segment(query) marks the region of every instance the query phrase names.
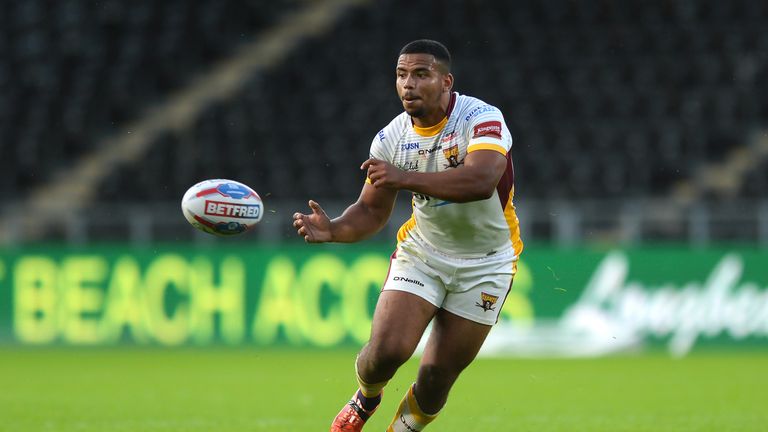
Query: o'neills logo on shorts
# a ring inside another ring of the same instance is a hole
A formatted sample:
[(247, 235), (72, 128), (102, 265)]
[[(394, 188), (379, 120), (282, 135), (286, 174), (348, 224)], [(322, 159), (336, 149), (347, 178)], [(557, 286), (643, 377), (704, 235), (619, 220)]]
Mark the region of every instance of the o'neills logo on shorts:
[(501, 139), (502, 135), (502, 129), (500, 121), (489, 121), (478, 124), (474, 127), (474, 131), (473, 138), (479, 138), (477, 137), (487, 136), (499, 139)]
[(397, 276), (393, 278), (393, 281), (401, 281), (418, 285), (419, 286), (424, 287), (424, 284), (420, 281), (403, 277), (401, 277)]
[(251, 219), (255, 219), (259, 217), (261, 209), (260, 204), (235, 204), (224, 202), (206, 200), (204, 213), (207, 215), (222, 216), (228, 216), (238, 218)]

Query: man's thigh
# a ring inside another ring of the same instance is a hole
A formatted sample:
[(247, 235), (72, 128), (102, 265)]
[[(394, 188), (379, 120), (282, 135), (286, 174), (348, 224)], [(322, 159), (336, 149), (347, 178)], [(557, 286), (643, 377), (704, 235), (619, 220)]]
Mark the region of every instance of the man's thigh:
[(398, 290), (383, 290), (380, 295), (374, 314), (369, 345), (391, 348), (410, 351), (409, 356), (416, 348), (427, 326), (437, 311), (437, 307), (428, 301), (412, 293)]
[(473, 361), (483, 344), (492, 327), (469, 320), (441, 308), (436, 315), (432, 326), (432, 330), (421, 361), (422, 365), (437, 365), (446, 370), (459, 372)]
[(374, 314), (370, 344), (378, 345), (410, 347), (412, 352), (418, 344), (427, 326), (443, 302), (446, 294), (446, 290), (438, 272), (424, 263), (421, 258), (412, 254), (407, 250), (399, 249), (393, 257)]

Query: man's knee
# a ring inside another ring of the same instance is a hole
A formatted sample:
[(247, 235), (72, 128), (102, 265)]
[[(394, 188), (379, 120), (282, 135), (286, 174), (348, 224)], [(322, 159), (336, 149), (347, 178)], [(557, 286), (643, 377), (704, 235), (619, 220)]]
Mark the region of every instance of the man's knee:
[(461, 369), (451, 367), (450, 365), (427, 364), (421, 364), (415, 388), (415, 395), (417, 402), (422, 410), (426, 413), (433, 414), (439, 412), (445, 404), (450, 390), (461, 372)]
[(418, 383), (431, 389), (437, 390), (451, 387), (461, 373), (462, 367), (455, 367), (446, 365), (430, 364), (422, 364), (420, 367), (418, 377)]
[(361, 353), (359, 358), (358, 367), (365, 369), (366, 371), (375, 375), (380, 372), (393, 371), (395, 370), (409, 359), (413, 352), (414, 348), (394, 339), (380, 343), (370, 342)]

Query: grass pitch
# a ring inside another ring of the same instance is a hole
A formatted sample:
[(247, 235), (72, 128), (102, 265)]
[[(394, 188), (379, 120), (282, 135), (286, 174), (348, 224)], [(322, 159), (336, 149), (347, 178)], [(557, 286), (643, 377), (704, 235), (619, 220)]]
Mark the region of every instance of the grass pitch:
[[(0, 348), (0, 431), (240, 431), (327, 431), (331, 420), (355, 389), (353, 370), (354, 351), (318, 351), (235, 349), (179, 350), (124, 348), (120, 349)], [(701, 353), (682, 359), (670, 359), (665, 354), (581, 360), (478, 359), (460, 378), (443, 413), (428, 430), (436, 432), (520, 431), (768, 431), (768, 352), (736, 353)], [(383, 405), (366, 427), (366, 431), (384, 431), (404, 391), (415, 376), (417, 360), (407, 363), (386, 389)]]

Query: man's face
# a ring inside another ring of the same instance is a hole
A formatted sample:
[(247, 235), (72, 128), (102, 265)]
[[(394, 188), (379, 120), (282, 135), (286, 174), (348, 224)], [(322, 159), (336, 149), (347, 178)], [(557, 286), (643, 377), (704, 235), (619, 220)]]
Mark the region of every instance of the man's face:
[(440, 109), (441, 94), (450, 90), (450, 81), (445, 67), (438, 62), (432, 54), (403, 54), (398, 59), (396, 73), (396, 88), (405, 110), (411, 117), (422, 118)]

